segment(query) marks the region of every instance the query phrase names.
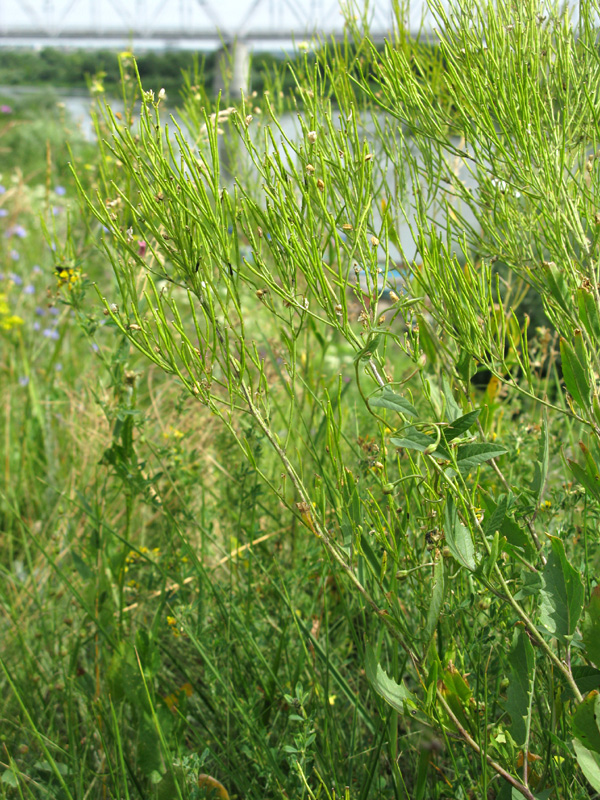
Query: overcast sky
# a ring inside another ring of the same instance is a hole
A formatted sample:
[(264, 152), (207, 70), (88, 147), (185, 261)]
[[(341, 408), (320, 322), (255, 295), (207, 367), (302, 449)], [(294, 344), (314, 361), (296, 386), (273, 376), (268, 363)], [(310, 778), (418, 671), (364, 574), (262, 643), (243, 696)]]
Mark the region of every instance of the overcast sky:
[[(26, 29), (42, 29), (55, 32), (85, 28), (100, 32), (104, 31), (145, 29), (167, 33), (179, 29), (188, 31), (218, 29), (227, 33), (234, 33), (242, 28), (254, 30), (278, 30), (288, 34), (292, 31), (299, 35), (309, 30), (332, 31), (341, 27), (342, 19), (338, 0), (0, 0), (0, 29), (5, 33)], [(371, 0), (373, 26), (381, 30), (388, 28), (391, 10), (391, 0)], [(412, 5), (411, 22), (416, 25), (420, 17), (421, 0), (417, 0)]]

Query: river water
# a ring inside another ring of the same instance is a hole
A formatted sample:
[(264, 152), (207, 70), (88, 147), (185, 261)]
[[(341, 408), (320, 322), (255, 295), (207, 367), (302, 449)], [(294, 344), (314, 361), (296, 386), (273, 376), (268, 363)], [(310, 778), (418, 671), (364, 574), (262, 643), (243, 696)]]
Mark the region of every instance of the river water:
[[(90, 113), (92, 104), (89, 93), (85, 91), (54, 89), (57, 101), (63, 105), (74, 126), (86, 141), (94, 141), (95, 135)], [(417, 247), (414, 241), (410, 221), (399, 224), (397, 231), (405, 258), (410, 261), (415, 259), (419, 260)], [(390, 275), (390, 283), (400, 286), (402, 279), (401, 254), (395, 247), (390, 246), (390, 258), (396, 265)], [(299, 135), (300, 129), (297, 117), (291, 114), (285, 114), (281, 121), (285, 134), (291, 138)], [(39, 87), (23, 87), (0, 87), (0, 94), (4, 97), (8, 98), (26, 94), (40, 93)], [(476, 189), (475, 182), (463, 166), (460, 176), (468, 187)], [(107, 100), (115, 112), (123, 111), (123, 101), (117, 98), (107, 98)], [(185, 126), (179, 118), (175, 107), (165, 108), (166, 112), (173, 115), (185, 134)], [(393, 167), (389, 170), (389, 184), (394, 185)], [(475, 218), (468, 212), (465, 216), (470, 223)], [(365, 131), (365, 137), (370, 138), (368, 127)]]

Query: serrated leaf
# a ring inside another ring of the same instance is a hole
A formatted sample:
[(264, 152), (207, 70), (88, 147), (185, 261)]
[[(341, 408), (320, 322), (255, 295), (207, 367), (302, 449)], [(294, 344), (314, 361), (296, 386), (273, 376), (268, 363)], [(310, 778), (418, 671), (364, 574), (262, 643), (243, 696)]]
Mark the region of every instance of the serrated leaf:
[(542, 588), (540, 592), (540, 622), (551, 634), (564, 643), (574, 632), (583, 608), (584, 588), (579, 572), (570, 564), (566, 556), (562, 540), (554, 536), (550, 536), (552, 549), (542, 574)]
[(533, 682), (535, 662), (535, 655), (533, 647), (527, 635), (521, 628), (514, 632), (512, 646), (508, 658), (510, 669), (510, 681), (507, 694), (506, 709), (511, 718), (511, 724), (509, 731), (517, 746), (521, 746), (525, 743), (527, 736), (527, 722), (533, 689)]
[(468, 472), (493, 458), (503, 455), (507, 452), (506, 448), (496, 444), (482, 442), (462, 445), (457, 449), (457, 465), (460, 472)]
[(600, 792), (600, 755), (586, 748), (577, 738), (572, 741), (578, 763), (584, 775), (595, 791)]
[(367, 679), (374, 690), (390, 705), (401, 714), (405, 714), (418, 709), (419, 707), (416, 697), (402, 684), (399, 684), (388, 676), (377, 661), (373, 648), (367, 643), (366, 650), (366, 663), (365, 663)]
[(477, 566), (475, 558), (475, 550), (470, 531), (466, 527), (460, 520), (452, 497), (449, 497), (446, 505), (445, 516), (445, 525), (444, 530), (446, 543), (453, 557), (463, 566), (471, 571), (475, 571)]
[(581, 743), (588, 749), (600, 754), (600, 731), (598, 727), (598, 713), (600, 709), (599, 696), (598, 691), (594, 690), (587, 695), (584, 700), (577, 705), (571, 717), (571, 724), (572, 732)]
[(387, 387), (384, 387), (383, 391), (379, 394), (369, 399), (369, 406), (386, 408), (408, 416), (417, 416), (417, 411), (412, 404), (404, 398), (397, 394)]
[[(416, 450), (420, 452), (423, 452), (436, 443), (434, 437), (422, 433), (411, 427), (404, 430), (402, 437), (394, 437), (390, 439), (391, 444), (396, 447)], [(429, 455), (445, 460), (450, 460), (450, 455), (446, 449), (441, 444)]]
[(563, 338), (560, 338), (560, 350), (563, 375), (566, 387), (576, 403), (582, 408), (587, 408), (589, 404), (590, 388), (586, 371), (580, 361), (570, 343)]
[(600, 667), (600, 585), (597, 585), (592, 591), (590, 602), (586, 608), (583, 621), (582, 630), (583, 643), (585, 648), (588, 659), (598, 667)]
[(454, 420), (450, 426), (444, 429), (443, 433), (448, 442), (460, 436), (468, 431), (474, 425), (481, 412), (480, 408), (469, 412)]

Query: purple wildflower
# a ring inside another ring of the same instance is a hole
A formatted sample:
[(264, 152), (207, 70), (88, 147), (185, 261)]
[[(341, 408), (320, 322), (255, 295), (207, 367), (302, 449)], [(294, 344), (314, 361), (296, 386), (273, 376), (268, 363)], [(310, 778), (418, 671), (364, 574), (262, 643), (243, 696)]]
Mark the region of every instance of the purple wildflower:
[(27, 284), (23, 290), (25, 294), (31, 295), (35, 294), (35, 287), (31, 284)]
[(19, 260), (20, 256), (19, 252), (14, 249), (10, 251), (10, 256), (12, 260), (17, 261)]
[(40, 274), (42, 271), (41, 267), (37, 264), (33, 266), (32, 271), (35, 274)]
[(44, 337), (55, 340), (59, 339), (59, 333), (56, 329), (52, 328), (45, 328), (42, 333)]
[(57, 362), (55, 365), (55, 371), (59, 372), (62, 371), (63, 367), (61, 362)]
[(6, 192), (6, 188), (5, 186), (0, 184), (0, 194), (4, 194)]
[(38, 331), (41, 329), (41, 325), (39, 321), (36, 320), (33, 324), (32, 326), (33, 330), (37, 332)]
[(140, 240), (138, 243), (138, 254), (140, 257), (144, 257), (146, 253), (147, 248), (147, 244), (145, 240)]
[(50, 314), (51, 314), (55, 316), (59, 314), (60, 313), (58, 308), (55, 306), (51, 306), (49, 310)]
[(0, 105), (0, 113), (5, 114), (11, 114), (13, 110), (11, 106), (3, 104), (4, 105)]
[(64, 186), (60, 185), (59, 185), (55, 187), (55, 193), (60, 196), (64, 196), (65, 195), (67, 190)]
[(43, 307), (39, 306), (38, 305), (35, 309), (35, 314), (38, 316), (44, 316), (45, 312), (45, 310)]
[(8, 210), (3, 208), (0, 208), (0, 217), (4, 217), (8, 216)]
[(8, 276), (11, 281), (16, 285), (19, 286), (23, 284), (23, 280), (20, 276), (13, 272), (10, 272)]
[(91, 346), (93, 352), (97, 352), (99, 351), (99, 347), (97, 343), (95, 342), (93, 342)]
[(56, 216), (63, 212), (61, 211), (63, 210), (61, 206), (53, 206), (52, 209), (52, 213), (55, 217)]
[(9, 227), (4, 234), (5, 238), (9, 238), (13, 236), (16, 236), (20, 238), (24, 238), (27, 234), (26, 230), (23, 226), (19, 225)]
[(19, 383), (22, 387), (26, 387), (29, 383), (29, 376), (24, 375), (24, 376), (19, 377), (18, 381)]

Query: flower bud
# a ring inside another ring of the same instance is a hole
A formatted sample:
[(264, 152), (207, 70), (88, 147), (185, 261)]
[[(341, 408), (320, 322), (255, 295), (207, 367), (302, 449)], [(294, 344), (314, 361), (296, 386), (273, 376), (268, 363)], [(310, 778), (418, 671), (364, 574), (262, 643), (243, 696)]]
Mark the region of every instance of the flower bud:
[(307, 135), (308, 141), (312, 144), (316, 143), (317, 137), (317, 132), (313, 130), (314, 131), (309, 131)]

